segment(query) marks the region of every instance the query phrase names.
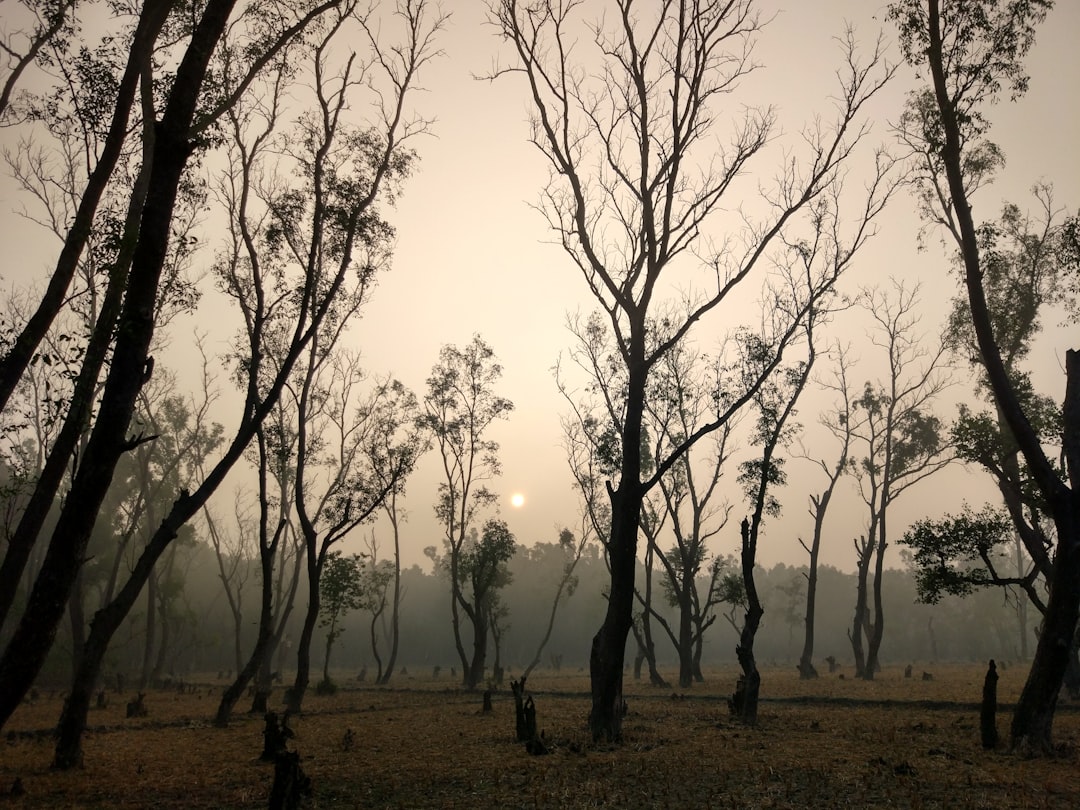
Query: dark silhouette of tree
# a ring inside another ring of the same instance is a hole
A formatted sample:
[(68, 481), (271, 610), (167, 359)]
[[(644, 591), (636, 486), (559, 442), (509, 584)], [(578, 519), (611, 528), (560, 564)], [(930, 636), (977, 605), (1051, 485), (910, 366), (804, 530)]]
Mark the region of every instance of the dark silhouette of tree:
[(810, 513), (813, 519), (813, 535), (808, 546), (800, 536), (799, 541), (809, 557), (806, 578), (806, 608), (804, 616), (804, 642), (798, 666), (801, 679), (813, 679), (819, 675), (813, 664), (818, 580), (818, 566), (825, 521), (837, 483), (844, 474), (852, 472), (854, 462), (850, 454), (853, 435), (855, 410), (847, 381), (848, 360), (846, 348), (838, 346), (836, 350), (836, 376), (834, 381), (823, 385), (840, 396), (834, 408), (822, 414), (819, 420), (840, 444), (834, 461), (808, 455), (804, 450), (800, 457), (811, 461), (826, 474), (826, 482), (823, 489), (810, 495)]
[(368, 584), (365, 580), (365, 559), (357, 554), (345, 556), (340, 550), (329, 551), (325, 559), (319, 582), (320, 594), (319, 625), (326, 629), (326, 644), (323, 668), (323, 679), (318, 688), (325, 690), (334, 688), (329, 672), (332, 648), (345, 629), (341, 622), (348, 613), (359, 610), (363, 607)]
[(929, 221), (944, 228), (960, 252), (972, 324), (982, 364), (997, 407), (1028, 468), (1033, 483), (1049, 507), (1057, 534), (1049, 597), (1034, 660), (1013, 716), (1010, 735), (1011, 747), (1034, 752), (1050, 751), (1053, 718), (1080, 611), (1080, 479), (1080, 351), (1067, 350), (1062, 442), (1066, 474), (1053, 463), (1042, 447), (1030, 404), (1025, 401), (1000, 346), (984, 281), (988, 267), (972, 212), (972, 197), (1002, 163), (1001, 150), (986, 137), (989, 127), (984, 110), (1007, 88), (1014, 98), (1026, 91), (1028, 80), (1022, 61), (1034, 42), (1036, 26), (1042, 22), (1052, 4), (1047, 0), (1033, 0), (941, 6), (939, 0), (893, 2), (889, 14), (898, 25), (906, 60), (928, 71), (929, 86), (911, 96), (901, 135), (915, 147), (923, 212)]
[(441, 349), (440, 358), (428, 379), (422, 421), (440, 455), (443, 475), (435, 511), (443, 531), (444, 555), (440, 556), (433, 546), (424, 552), (434, 560), (440, 560), (450, 581), (452, 627), (455, 646), (462, 668), (463, 684), (470, 688), (477, 686), (471, 679), (477, 644), (486, 644), (486, 639), (474, 639), (474, 656), (471, 660), (465, 650), (460, 627), (460, 612), (473, 610), (461, 588), (466, 579), (462, 569), (462, 554), (480, 511), (493, 505), (497, 498), (486, 484), (502, 471), (497, 455), (499, 444), (485, 435), (497, 420), (506, 419), (513, 407), (512, 401), (496, 395), (494, 387), (503, 372), (491, 347), (475, 334), (470, 344), (463, 349), (448, 344)]
[[(145, 197), (131, 255), (130, 271), (112, 278), (106, 296), (117, 303), (105, 305), (90, 343), (99, 346), (101, 360), (115, 332), (110, 364), (94, 423), (55, 527), (43, 564), (18, 627), (0, 659), (0, 724), (4, 724), (33, 681), (51, 646), (64, 608), (80, 570), (90, 533), (120, 456), (147, 440), (145, 434), (127, 435), (139, 391), (152, 374), (153, 361), (148, 352), (154, 329), (154, 311), (170, 235), (170, 225), (181, 179), (195, 145), (191, 142), (192, 128), (208, 63), (232, 12), (233, 0), (211, 0), (200, 15), (179, 65), (159, 121), (153, 129), (153, 154), (149, 166)], [(9, 545), (9, 552), (33, 542), (41, 528), (40, 515), (28, 507), (20, 522), (21, 542)], [(99, 375), (89, 348), (78, 386), (88, 395)], [(48, 461), (66, 468), (77, 434), (66, 447), (58, 441)], [(33, 497), (51, 502), (60, 474), (48, 482), (44, 472)], [(159, 29), (169, 4), (153, 3), (146, 7), (147, 18), (157, 16), (156, 24), (143, 28)], [(67, 417), (75, 434), (80, 433), (88, 411), (72, 406)], [(168, 531), (173, 538), (182, 521)]]
[[(312, 197), (326, 202), (325, 192), (345, 194), (348, 205), (322, 209), (326, 233), (341, 237), (325, 246), (332, 248), (291, 266), (286, 260), (275, 265), (277, 283), (291, 285), (290, 273), (296, 270), (305, 281), (288, 289), (288, 324), (267, 317), (262, 280), (231, 289), (254, 328), (244, 368), (249, 378), (240, 423), (220, 458), (193, 491), (181, 491), (140, 555), (128, 580), (111, 604), (95, 615), (87, 642), (88, 651), (61, 719), (55, 765), (69, 768), (81, 759), (79, 747), (91, 690), (110, 638), (123, 621), (158, 560), (186, 522), (200, 510), (242, 454), (281, 393), (297, 361), (323, 323), (365, 243), (370, 241), (371, 206), (407, 165), (401, 162), (399, 141), (425, 126), (405, 119), (404, 95), (418, 63), (400, 64), (389, 56), (379, 62), (403, 93), (381, 96), (377, 117), (389, 127), (384, 138), (362, 154), (369, 158), (367, 183), (351, 183), (346, 173), (336, 175), (329, 186), (311, 190)], [(52, 545), (62, 536), (66, 545), (85, 542), (74, 529), (97, 514), (98, 486), (109, 481), (118, 454), (140, 444), (144, 439), (122, 440), (131, 420), (126, 404), (144, 382), (153, 365), (146, 358), (153, 327), (151, 315), (160, 277), (160, 258), (168, 242), (171, 208), (190, 148), (201, 82), (232, 12), (231, 3), (209, 3), (179, 69), (161, 120), (155, 130), (154, 161), (125, 300), (125, 307), (99, 412), (71, 492), (85, 489), (86, 498), (69, 496), (65, 509), (82, 506), (81, 518), (72, 511), (68, 525), (58, 524)], [(249, 49), (244, 52), (260, 70), (278, 51), (326, 9), (286, 9), (284, 22), (273, 14), (257, 21), (274, 50)], [(276, 209), (279, 232), (294, 235), (308, 214), (321, 206), (293, 193), (290, 207)], [(216, 120), (250, 84), (254, 75), (241, 63), (238, 84), (215, 82), (214, 90), (225, 94), (210, 105), (209, 120)], [(60, 563), (60, 576), (50, 575), (39, 597), (48, 600), (81, 565), (79, 553)], [(45, 633), (28, 643), (35, 654), (17, 658), (18, 679), (24, 678), (53, 637)], [(262, 366), (267, 347), (262, 330), (272, 322), (281, 340), (271, 371)], [(0, 662), (0, 682), (8, 686), (8, 656), (19, 655), (19, 631)], [(334, 11), (334, 23), (327, 28), (331, 35), (354, 11), (347, 7)], [(426, 61), (426, 46), (399, 56)], [(426, 26), (418, 25), (408, 32), (426, 42)], [(33, 597), (22, 624), (39, 617), (33, 608)], [(242, 26), (232, 26), (230, 36), (241, 35)]]
[[(399, 456), (406, 455), (415, 461), (430, 448), (430, 438), (422, 423), (419, 404), (415, 394), (396, 379), (387, 379), (379, 384), (380, 395), (373, 400), (376, 410), (372, 413), (376, 426), (366, 450), (372, 470), (381, 480), (386, 481), (392, 476)], [(392, 577), (390, 583), (392, 589), (388, 598), (390, 611), (389, 652), (385, 667), (377, 654), (374, 629), (377, 616), (372, 619), (372, 646), (380, 669), (379, 684), (387, 684), (392, 676), (398, 655), (400, 642), (400, 615), (402, 598), (400, 526), (407, 516), (399, 501), (404, 493), (404, 484), (392, 488), (380, 507), (389, 522), (393, 541)], [(373, 560), (376, 550), (373, 536), (370, 549)]]
[[(917, 312), (918, 286), (908, 290), (902, 282), (894, 280), (891, 294), (871, 289), (863, 292), (863, 304), (876, 323), (869, 342), (885, 351), (888, 375), (884, 382), (864, 384), (863, 393), (852, 403), (860, 412), (854, 439), (862, 454), (857, 458), (855, 470), (862, 498), (868, 509), (867, 534), (857, 542), (859, 580), (865, 580), (873, 560), (873, 612), (864, 600), (852, 628), (852, 642), (856, 660), (856, 676), (872, 680), (879, 666), (878, 657), (884, 631), (884, 610), (881, 590), (884, 568), (884, 554), (888, 545), (887, 520), (890, 507), (905, 491), (944, 468), (954, 459), (939, 418), (930, 411), (936, 398), (952, 381), (944, 369), (945, 343), (928, 350), (915, 331), (919, 321)], [(860, 668), (861, 634), (865, 636), (867, 657)], [(868, 596), (866, 585), (860, 584), (859, 593)]]
[[(796, 413), (796, 405), (808, 382), (816, 357), (813, 332), (816, 320), (824, 315), (827, 310), (811, 309), (804, 324), (806, 360), (793, 364), (774, 368), (755, 392), (752, 402), (755, 422), (751, 437), (752, 444), (760, 450), (760, 455), (740, 464), (738, 479), (750, 504), (751, 514), (740, 524), (742, 582), (746, 608), (736, 653), (742, 673), (734, 708), (740, 719), (749, 724), (756, 724), (760, 681), (754, 653), (754, 641), (764, 612), (754, 579), (754, 569), (761, 530), (766, 517), (779, 517), (782, 506), (774, 491), (786, 484), (785, 458), (779, 454), (793, 439), (799, 428), (791, 419)], [(737, 367), (741, 376), (752, 379), (759, 378), (761, 365), (773, 365), (770, 348), (748, 335), (742, 342), (743, 354)], [(803, 256), (808, 271), (811, 265), (808, 254)]]
[[(641, 13), (626, 0), (612, 3), (612, 13), (594, 23), (580, 19), (581, 3), (492, 1), (492, 17), (513, 53), (514, 63), (492, 75), (521, 76), (533, 106), (531, 139), (547, 160), (552, 175), (538, 206), (593, 295), (617, 349), (613, 360), (622, 370), (624, 384), (608, 392), (604, 408), (578, 410), (601, 427), (591, 435), (612, 438), (617, 473), (607, 484), (612, 520), (605, 546), (611, 570), (606, 616), (591, 649), (592, 735), (599, 740), (621, 737), (623, 663), (627, 636), (632, 626), (637, 545), (643, 499), (689, 446), (726, 423), (754, 394), (797, 331), (804, 315), (829, 288), (869, 233), (865, 225), (879, 211), (884, 194), (883, 163), (859, 204), (858, 221), (843, 239), (835, 215), (839, 201), (838, 172), (866, 131), (858, 121), (863, 105), (891, 75), (876, 53), (865, 67), (856, 60), (852, 37), (845, 38), (844, 77), (835, 123), (807, 130), (805, 160), (790, 155), (777, 185), (765, 192), (767, 215), (715, 247), (702, 235), (752, 162), (770, 142), (775, 122), (773, 110), (746, 106), (735, 114), (730, 146), (720, 146), (715, 127), (726, 102), (754, 64), (749, 54), (761, 24), (753, 2), (716, 3), (674, 2)], [(774, 248), (801, 240), (831, 242), (838, 260), (809, 280), (776, 279), (765, 308), (782, 314), (762, 340), (774, 351), (774, 361), (744, 389), (723, 391), (713, 418), (645, 475), (641, 454), (645, 405), (651, 377), (669, 350), (685, 341), (744, 280), (770, 263)], [(668, 268), (681, 266), (682, 304), (657, 316)], [(701, 256), (701, 276), (685, 275)]]
[(512, 576), (507, 566), (517, 549), (514, 536), (503, 521), (490, 518), (484, 525), (479, 537), (472, 536), (461, 548), (458, 570), (461, 581), (460, 590), (464, 598), (462, 607), (472, 626), (473, 636), (473, 652), (465, 686), (472, 689), (483, 683), (486, 661), (487, 639), (489, 632), (500, 632), (496, 626), (501, 616), (500, 592), (511, 580)]
[[(713, 595), (717, 570), (710, 563), (714, 556), (708, 549), (709, 540), (721, 533), (727, 524), (731, 509), (728, 503), (715, 504), (724, 466), (730, 455), (728, 448), (735, 420), (730, 420), (706, 440), (685, 452), (658, 485), (675, 543), (667, 551), (657, 544), (655, 553), (663, 569), (662, 585), (669, 604), (678, 609), (677, 633), (664, 620), (660, 620), (679, 656), (679, 686), (685, 688), (703, 680), (700, 663), (704, 632), (715, 620)], [(708, 357), (677, 349), (666, 356), (655, 381), (655, 390), (649, 398), (650, 423), (656, 438), (655, 457), (664, 457), (671, 448), (677, 447), (710, 417), (713, 393), (719, 382), (707, 376)]]

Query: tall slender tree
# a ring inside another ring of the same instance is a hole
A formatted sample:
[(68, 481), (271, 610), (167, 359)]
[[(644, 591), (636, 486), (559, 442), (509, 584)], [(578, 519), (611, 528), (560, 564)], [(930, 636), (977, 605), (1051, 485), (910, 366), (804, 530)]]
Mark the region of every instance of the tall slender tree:
[(1052, 3), (1048, 0), (1015, 0), (942, 5), (939, 0), (907, 0), (890, 4), (890, 14), (898, 26), (907, 61), (928, 71), (929, 86), (910, 98), (905, 137), (920, 148), (916, 153), (924, 213), (944, 228), (960, 252), (973, 329), (994, 401), (1029, 467), (1033, 481), (1048, 505), (1056, 530), (1055, 561), (1046, 612), (1032, 666), (1013, 715), (1010, 735), (1012, 747), (1035, 752), (1050, 751), (1053, 718), (1080, 611), (1080, 349), (1066, 351), (1062, 441), (1065, 470), (1059, 469), (1044, 452), (1027, 406), (1002, 354), (991, 313), (984, 280), (986, 258), (980, 246), (972, 208), (975, 193), (1001, 163), (1001, 150), (986, 138), (989, 126), (985, 111), (1007, 88), (1014, 98), (1025, 92), (1029, 81), (1022, 64)]
[[(455, 646), (462, 668), (463, 684), (469, 688), (477, 685), (471, 681), (472, 660), (466, 652), (460, 626), (461, 616), (469, 604), (461, 585), (466, 581), (462, 559), (468, 540), (480, 513), (495, 504), (496, 496), (488, 487), (488, 482), (501, 473), (497, 442), (490, 438), (489, 431), (497, 421), (507, 418), (513, 407), (513, 402), (496, 394), (495, 385), (503, 373), (492, 348), (477, 334), (463, 350), (451, 344), (444, 346), (428, 380), (422, 422), (430, 434), (440, 457), (442, 472), (435, 512), (443, 533), (444, 554), (440, 556), (434, 546), (426, 551), (430, 557), (441, 559), (450, 581), (452, 627)], [(487, 642), (473, 638), (474, 645)]]
[[(727, 102), (754, 65), (750, 52), (762, 24), (753, 0), (722, 3), (682, 0), (641, 8), (629, 0), (612, 0), (598, 22), (581, 19), (588, 6), (579, 3), (494, 1), (491, 14), (512, 54), (513, 62), (494, 75), (521, 76), (532, 105), (531, 137), (552, 171), (539, 207), (595, 299), (618, 348), (613, 360), (624, 368), (625, 384), (603, 417), (616, 441), (617, 474), (608, 484), (612, 521), (606, 545), (611, 571), (606, 615), (590, 652), (592, 707), (589, 724), (594, 738), (618, 739), (621, 734), (623, 665), (626, 639), (632, 625), (637, 544), (643, 497), (692, 444), (720, 427), (750, 399), (776, 365), (807, 311), (830, 289), (868, 234), (885, 195), (884, 163), (872, 175), (868, 195), (857, 202), (854, 228), (842, 237), (837, 218), (840, 171), (867, 130), (860, 120), (866, 103), (893, 74), (876, 51), (864, 66), (856, 56), (853, 36), (846, 37), (835, 120), (806, 130), (802, 156), (787, 156), (777, 185), (766, 191), (762, 218), (715, 246), (706, 238), (741, 178), (775, 135), (773, 109), (746, 105), (734, 114), (729, 147), (716, 130)], [(723, 391), (712, 418), (644, 475), (640, 442), (649, 381), (665, 355), (713, 317), (747, 278), (767, 275), (773, 250), (784, 241), (830, 242), (839, 260), (803, 283), (774, 279), (765, 308), (784, 315), (762, 339), (774, 358), (745, 389)], [(658, 311), (674, 267), (679, 267), (683, 299), (673, 313)], [(698, 256), (700, 275), (691, 275)]]
[(864, 305), (876, 323), (869, 341), (885, 352), (888, 377), (882, 382), (865, 384), (863, 392), (853, 403), (860, 413), (858, 428), (853, 435), (862, 451), (855, 466), (861, 494), (868, 511), (866, 536), (858, 545), (860, 578), (867, 576), (871, 557), (873, 562), (873, 615), (866, 604), (852, 628), (852, 644), (861, 646), (856, 637), (865, 634), (867, 659), (859, 672), (859, 652), (856, 648), (857, 676), (872, 680), (878, 667), (878, 656), (884, 633), (884, 612), (883, 597), (884, 557), (889, 541), (887, 529), (891, 505), (907, 490), (943, 469), (954, 457), (939, 416), (931, 412), (936, 400), (952, 382), (945, 364), (946, 345), (942, 340), (928, 348), (918, 334), (918, 286), (906, 287), (903, 281), (894, 280), (892, 291), (868, 290), (863, 293)]

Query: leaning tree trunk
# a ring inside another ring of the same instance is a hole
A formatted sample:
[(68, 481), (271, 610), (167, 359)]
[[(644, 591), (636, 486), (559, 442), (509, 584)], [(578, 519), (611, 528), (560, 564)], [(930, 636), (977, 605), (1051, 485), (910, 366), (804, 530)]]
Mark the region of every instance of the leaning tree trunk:
[[(117, 94), (112, 117), (96, 166), (90, 173), (52, 276), (38, 308), (0, 360), (0, 411), (5, 405), (61, 307), (87, 241), (92, 232), (94, 216), (128, 138), (129, 118), (144, 65), (173, 4), (159, 0), (144, 3), (130, 46), (124, 74), (114, 90)], [(0, 569), (0, 627), (5, 623), (18, 590), (17, 586), (55, 500), (56, 492), (68, 469), (98, 395), (97, 382), (110, 345), (121, 307), (126, 261), (115, 262), (97, 322), (83, 357), (83, 364), (68, 406), (67, 416), (22, 513), (15, 533), (10, 536)], [(134, 213), (144, 199), (146, 170), (132, 189), (129, 209)]]
[(1052, 725), (1058, 698), (1069, 662), (1070, 652), (1080, 610), (1080, 509), (1075, 502), (1062, 505), (1062, 519), (1056, 520), (1059, 542), (1051, 583), (1051, 590), (1031, 669), (1013, 715), (1010, 733), (1010, 746), (1015, 750), (1043, 753), (1052, 749)]
[(111, 362), (94, 427), (52, 537), (42, 571), (31, 594), (25, 612), (0, 661), (0, 727), (8, 719), (34, 681), (51, 648), (74, 581), (81, 568), (89, 538), (121, 454), (131, 449), (126, 434), (130, 427), (137, 396), (154, 367), (148, 351), (154, 330), (154, 310), (170, 234), (170, 225), (181, 178), (194, 145), (187, 139), (208, 62), (232, 11), (235, 0), (209, 0), (181, 63), (165, 111), (156, 129), (154, 155), (146, 201)]
[[(293, 685), (287, 693), (287, 709), (294, 714), (300, 713), (304, 696), (310, 680), (311, 647), (320, 606), (319, 591), (319, 575), (316, 562), (309, 560), (309, 603), (297, 648), (297, 670)], [(308, 555), (315, 555), (314, 546), (309, 546)], [(312, 574), (312, 568), (317, 571)]]

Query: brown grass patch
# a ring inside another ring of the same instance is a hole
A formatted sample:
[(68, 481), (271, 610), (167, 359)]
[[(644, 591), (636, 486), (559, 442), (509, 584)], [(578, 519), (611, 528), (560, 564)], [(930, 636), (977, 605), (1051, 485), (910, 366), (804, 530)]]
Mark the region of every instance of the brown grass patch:
[[(449, 682), (396, 677), (393, 687), (345, 688), (332, 698), (308, 694), (304, 715), (291, 721), (297, 735), (289, 747), (299, 751), (314, 788), (308, 807), (421, 808), (796, 808), (813, 807), (1010, 808), (1080, 808), (1080, 777), (1077, 760), (1080, 715), (1064, 705), (1054, 728), (1060, 756), (1028, 761), (1002, 751), (984, 752), (979, 745), (978, 713), (983, 667), (933, 667), (934, 680), (904, 679), (900, 669), (887, 669), (872, 683), (828, 676), (802, 683), (793, 669), (764, 672), (759, 726), (749, 730), (729, 718), (724, 697), (734, 688), (735, 670), (710, 671), (708, 683), (689, 690), (658, 690), (632, 681), (627, 684), (628, 713), (622, 746), (592, 745), (584, 728), (589, 706), (586, 675), (539, 671), (528, 682), (553, 753), (535, 758), (514, 741), (514, 711), (509, 689), (495, 694), (493, 713), (481, 713), (481, 695), (450, 688)], [(228, 730), (215, 729), (209, 723), (222, 684), (194, 695), (149, 692), (147, 718), (126, 720), (122, 696), (112, 695), (109, 708), (91, 711), (82, 770), (51, 772), (52, 740), (49, 734), (61, 707), (59, 695), (22, 706), (6, 727), (0, 755), (0, 795), (19, 777), (26, 794), (0, 803), (18, 807), (265, 808), (274, 767), (260, 762), (262, 719), (240, 714)], [(1016, 699), (1027, 671), (1021, 666), (1002, 671), (998, 701), (1008, 705)], [(1000, 709), (999, 732), (1006, 738), (1010, 712)], [(356, 742), (346, 751), (342, 741), (350, 728)]]

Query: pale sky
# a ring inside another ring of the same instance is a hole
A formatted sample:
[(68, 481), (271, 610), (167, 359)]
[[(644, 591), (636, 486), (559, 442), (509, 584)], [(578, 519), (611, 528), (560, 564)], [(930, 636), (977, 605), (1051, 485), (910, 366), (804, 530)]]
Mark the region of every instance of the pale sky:
[[(427, 376), (443, 343), (465, 344), (478, 332), (493, 346), (505, 370), (499, 392), (515, 402), (514, 414), (491, 434), (502, 444), (503, 477), (493, 485), (503, 496), (501, 514), (523, 543), (555, 540), (557, 527), (577, 524), (576, 501), (561, 444), (560, 418), (567, 408), (555, 388), (552, 366), (573, 341), (565, 326), (567, 313), (593, 309), (583, 279), (551, 239), (541, 216), (530, 208), (547, 178), (544, 162), (527, 139), (529, 110), (523, 85), (510, 76), (492, 84), (471, 78), (489, 71), (501, 46), (479, 0), (443, 0), (453, 16), (441, 40), (445, 55), (428, 69), (422, 83), (428, 92), (413, 98), (422, 114), (436, 118), (432, 136), (413, 143), (422, 159), (390, 219), (399, 233), (392, 272), (383, 276), (348, 344), (361, 350), (372, 374), (392, 373), (422, 397)], [(1080, 122), (1075, 85), (1080, 66), (1075, 40), (1080, 31), (1080, 3), (1062, 0), (1039, 32), (1035, 50), (1028, 56), (1031, 90), (1019, 104), (1002, 103), (994, 112), (992, 138), (1004, 148), (1008, 162), (997, 184), (976, 197), (976, 220), (993, 218), (1005, 198), (1027, 207), (1032, 182), (1053, 180), (1058, 202), (1075, 212), (1080, 195)], [(779, 11), (761, 37), (756, 55), (765, 68), (732, 103), (776, 105), (784, 132), (794, 134), (816, 112), (825, 112), (841, 54), (833, 40), (850, 20), (868, 49), (885, 21), (885, 4), (852, 0), (816, 0), (812, 2), (763, 2), (762, 7)], [(934, 242), (923, 254), (916, 251), (917, 220), (911, 198), (900, 194), (882, 218), (880, 235), (861, 255), (844, 287), (851, 290), (896, 276), (923, 278), (924, 332), (935, 334), (954, 289), (944, 270), (949, 260)], [(762, 564), (806, 562), (797, 537), (810, 538), (806, 496), (823, 482), (805, 462), (790, 461), (790, 485), (780, 493), (785, 518), (768, 524), (758, 555)], [(965, 496), (977, 505), (995, 495), (982, 474), (957, 468), (903, 497), (889, 522), (894, 541), (913, 518), (957, 510)], [(432, 512), (438, 480), (434, 451), (409, 482), (406, 504), (411, 516), (404, 527), (405, 563), (423, 562), (422, 549), (440, 540)], [(851, 539), (865, 527), (864, 507), (849, 491), (831, 511), (822, 561), (850, 570), (854, 567)], [(1077, 344), (1076, 337), (1059, 330), (1039, 348), (1044, 391), (1059, 399), (1063, 393), (1063, 350)], [(903, 70), (899, 79), (875, 105), (874, 139), (891, 143), (888, 121), (897, 119), (912, 76)], [(855, 385), (880, 376), (882, 358), (867, 350), (863, 323), (854, 319), (834, 326), (859, 345), (864, 364), (852, 374)], [(25, 224), (9, 212), (16, 201), (6, 192), (0, 200), (0, 222), (6, 244), (24, 239)], [(177, 324), (166, 363), (179, 367), (195, 321)], [(18, 284), (50, 267), (54, 254), (42, 261), (4, 270), (4, 285)], [(737, 324), (729, 309), (707, 327), (718, 338)], [(712, 550), (732, 554), (738, 546), (735, 523)], [(727, 476), (736, 519), (744, 513), (732, 468)], [(222, 489), (228, 500), (240, 480), (235, 472)], [(771, 177), (776, 163), (757, 163), (757, 170)], [(522, 507), (511, 507), (512, 493), (524, 494)], [(900, 564), (893, 544), (888, 564)], [(955, 413), (951, 405), (940, 412), (947, 420)], [(804, 424), (817, 418), (804, 407)], [(962, 397), (969, 386), (958, 386), (953, 395)]]

